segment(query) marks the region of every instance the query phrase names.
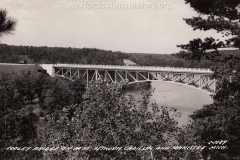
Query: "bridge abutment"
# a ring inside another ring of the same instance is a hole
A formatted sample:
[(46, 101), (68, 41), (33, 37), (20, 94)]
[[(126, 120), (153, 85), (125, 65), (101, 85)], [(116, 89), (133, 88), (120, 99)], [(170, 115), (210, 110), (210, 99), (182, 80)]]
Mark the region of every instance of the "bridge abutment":
[(41, 64), (40, 66), (47, 71), (48, 74), (53, 77), (55, 76), (55, 67), (54, 69), (53, 64)]

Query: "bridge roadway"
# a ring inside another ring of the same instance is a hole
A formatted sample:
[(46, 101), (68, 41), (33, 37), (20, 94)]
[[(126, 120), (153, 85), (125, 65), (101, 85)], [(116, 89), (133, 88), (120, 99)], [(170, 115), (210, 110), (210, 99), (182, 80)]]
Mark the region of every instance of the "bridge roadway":
[(109, 70), (116, 71), (114, 70), (129, 71), (133, 71), (158, 72), (163, 72), (182, 73), (186, 73), (203, 74), (213, 74), (213, 71), (209, 70), (211, 69), (197, 68), (189, 68), (171, 67), (162, 67), (144, 66), (130, 66), (112, 65), (96, 65), (78, 64), (53, 64), (53, 68), (62, 68), (81, 69), (100, 70)]

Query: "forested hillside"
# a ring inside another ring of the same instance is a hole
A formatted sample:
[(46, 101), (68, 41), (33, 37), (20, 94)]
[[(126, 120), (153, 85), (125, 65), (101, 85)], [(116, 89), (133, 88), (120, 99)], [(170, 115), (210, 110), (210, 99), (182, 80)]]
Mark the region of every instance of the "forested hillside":
[[(178, 67), (205, 68), (209, 68), (214, 65), (213, 61), (206, 59), (199, 62), (193, 62), (190, 60), (184, 59), (180, 59), (183, 57), (182, 52), (175, 54), (156, 54), (130, 53), (116, 52), (104, 50), (93, 48), (84, 48), (80, 49), (76, 48), (49, 47), (43, 47), (21, 46), (12, 46), (4, 44), (0, 44), (0, 62), (6, 62), (17, 63), (26, 59), (27, 63), (67, 63), (90, 64), (118, 65), (124, 65), (123, 60), (128, 59), (134, 62), (138, 65), (147, 66), (161, 66)], [(222, 57), (226, 53), (224, 52), (218, 56)], [(230, 53), (226, 55), (231, 55), (231, 51)], [(233, 55), (235, 56), (235, 52)]]
[[(201, 57), (201, 61), (203, 60), (207, 61), (205, 60), (210, 61), (208, 60), (215, 62), (223, 62), (236, 61), (240, 61), (240, 51), (238, 50), (223, 50), (221, 51), (215, 51), (207, 53), (206, 53)], [(191, 60), (194, 59), (194, 53), (190, 52), (180, 51), (180, 52), (174, 55), (175, 56), (181, 58), (183, 58), (187, 60)]]

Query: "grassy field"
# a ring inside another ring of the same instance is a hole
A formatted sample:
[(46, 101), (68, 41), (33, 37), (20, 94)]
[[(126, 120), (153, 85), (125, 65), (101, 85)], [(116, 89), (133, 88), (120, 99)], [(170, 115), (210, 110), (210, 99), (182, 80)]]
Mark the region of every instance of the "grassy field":
[(31, 65), (1, 65), (0, 63), (0, 73), (4, 72), (5, 73), (9, 73), (13, 72), (17, 73), (21, 73), (21, 71), (23, 71), (28, 72), (29, 70), (34, 73), (35, 73), (39, 70), (37, 69), (43, 69), (39, 66)]

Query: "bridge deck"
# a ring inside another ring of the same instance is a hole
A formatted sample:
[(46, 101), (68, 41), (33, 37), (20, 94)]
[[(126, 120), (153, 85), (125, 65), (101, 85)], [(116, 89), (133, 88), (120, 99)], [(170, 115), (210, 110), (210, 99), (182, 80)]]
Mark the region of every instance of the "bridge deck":
[(77, 69), (81, 69), (100, 70), (119, 70), (130, 71), (155, 72), (166, 72), (183, 73), (187, 73), (204, 74), (213, 74), (213, 71), (209, 70), (211, 69), (195, 68), (188, 68), (170, 67), (161, 67), (143, 66), (130, 66), (112, 65), (93, 65), (75, 64), (53, 64), (53, 67), (56, 68), (66, 68)]

